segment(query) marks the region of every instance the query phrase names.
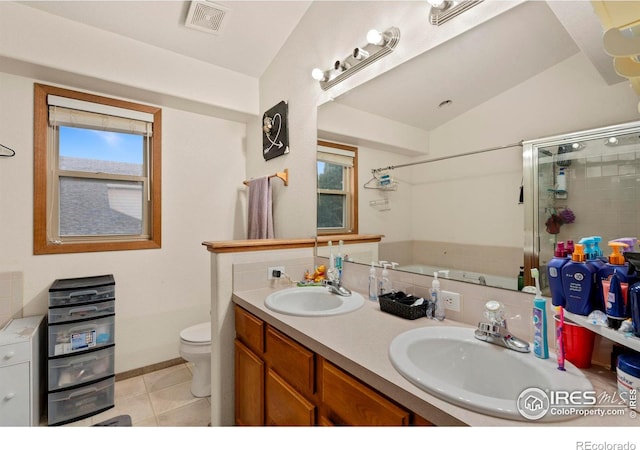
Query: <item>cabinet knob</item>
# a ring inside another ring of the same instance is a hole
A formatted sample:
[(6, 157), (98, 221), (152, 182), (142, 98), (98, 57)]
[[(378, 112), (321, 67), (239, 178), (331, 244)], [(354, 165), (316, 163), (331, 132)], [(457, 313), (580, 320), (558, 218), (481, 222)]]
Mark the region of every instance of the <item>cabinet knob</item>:
[(11, 393), (6, 394), (4, 398), (4, 399), (8, 401), (9, 400), (10, 400), (15, 397), (15, 393), (11, 392)]
[(5, 354), (4, 359), (6, 360), (10, 359), (15, 356), (15, 352), (13, 351), (9, 351), (9, 352)]

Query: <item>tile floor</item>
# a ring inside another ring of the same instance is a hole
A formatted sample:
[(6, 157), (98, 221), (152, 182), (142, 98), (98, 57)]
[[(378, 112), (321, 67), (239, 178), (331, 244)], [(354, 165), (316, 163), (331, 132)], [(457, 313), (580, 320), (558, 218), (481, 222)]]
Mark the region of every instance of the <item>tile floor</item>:
[(89, 418), (67, 424), (66, 427), (77, 426), (90, 426), (116, 416), (125, 414), (130, 416), (134, 427), (205, 427), (210, 424), (210, 398), (198, 398), (193, 396), (190, 391), (192, 375), (190, 363), (184, 363), (124, 380), (115, 383), (115, 407)]

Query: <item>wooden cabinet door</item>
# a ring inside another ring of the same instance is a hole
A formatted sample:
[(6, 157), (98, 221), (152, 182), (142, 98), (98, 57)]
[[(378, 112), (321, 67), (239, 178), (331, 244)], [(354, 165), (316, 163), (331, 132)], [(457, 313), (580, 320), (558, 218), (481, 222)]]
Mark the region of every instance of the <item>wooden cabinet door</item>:
[(247, 311), (236, 305), (235, 308), (235, 322), (236, 338), (243, 342), (248, 347), (261, 357), (264, 350), (264, 336), (265, 324), (263, 321)]
[(315, 417), (316, 409), (314, 405), (306, 399), (275, 372), (267, 368), (266, 381), (266, 425), (294, 426), (310, 426), (315, 425)]
[(321, 358), (320, 381), (319, 389), (323, 412), (323, 416), (329, 421), (336, 424), (363, 426), (369, 425), (376, 426), (401, 426), (409, 424), (410, 413), (390, 401), (355, 378), (325, 360)]
[(308, 398), (313, 396), (315, 387), (314, 379), (315, 375), (314, 357), (314, 353), (304, 347), (292, 339), (270, 326), (267, 326), (266, 330), (265, 347), (265, 359), (271, 368), (288, 383)]
[(264, 425), (264, 382), (265, 366), (264, 362), (247, 347), (239, 341), (235, 339), (235, 421), (237, 425), (258, 426)]

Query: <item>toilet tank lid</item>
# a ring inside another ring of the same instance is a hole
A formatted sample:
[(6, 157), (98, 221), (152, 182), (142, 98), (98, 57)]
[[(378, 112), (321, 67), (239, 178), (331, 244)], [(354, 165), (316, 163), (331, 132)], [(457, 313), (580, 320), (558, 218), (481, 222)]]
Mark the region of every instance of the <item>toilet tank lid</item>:
[(180, 338), (186, 341), (193, 342), (206, 342), (211, 341), (211, 322), (206, 322), (195, 325), (186, 328), (180, 332)]

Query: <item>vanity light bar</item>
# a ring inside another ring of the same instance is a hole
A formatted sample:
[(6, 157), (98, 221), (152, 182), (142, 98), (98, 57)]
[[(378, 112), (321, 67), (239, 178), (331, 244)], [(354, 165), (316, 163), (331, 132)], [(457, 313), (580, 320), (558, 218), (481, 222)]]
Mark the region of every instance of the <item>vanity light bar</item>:
[(430, 13), (430, 23), (437, 26), (441, 25), (466, 11), (471, 8), (482, 2), (484, 0), (464, 0), (460, 1), (443, 1), (440, 6), (432, 6)]
[(380, 34), (384, 40), (380, 45), (369, 43), (364, 47), (358, 47), (348, 56), (341, 62), (338, 61), (334, 64), (333, 71), (340, 71), (339, 74), (333, 77), (326, 77), (318, 80), (321, 87), (325, 91), (348, 78), (359, 71), (392, 52), (397, 45), (400, 39), (400, 30), (396, 27), (392, 27)]

